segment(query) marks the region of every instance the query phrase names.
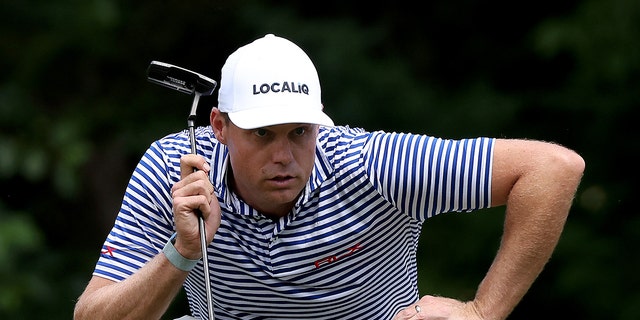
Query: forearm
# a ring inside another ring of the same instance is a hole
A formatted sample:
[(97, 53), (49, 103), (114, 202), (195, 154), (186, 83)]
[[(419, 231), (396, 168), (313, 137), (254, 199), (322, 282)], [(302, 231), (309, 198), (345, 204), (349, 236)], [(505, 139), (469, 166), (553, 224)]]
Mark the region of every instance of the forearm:
[[(537, 277), (550, 257), (559, 238), (561, 232), (560, 227), (565, 223), (556, 220), (561, 218), (543, 217), (549, 221), (530, 221), (517, 227), (506, 226), (501, 246), (492, 265), (479, 287), (476, 295), (475, 302), (480, 308), (479, 312), (488, 319), (504, 319), (520, 301)], [(507, 219), (510, 220), (512, 216), (523, 214), (524, 208), (507, 208)], [(527, 209), (531, 214), (532, 208)], [(539, 217), (539, 213), (534, 214)]]
[[(525, 143), (525, 149), (554, 156), (539, 158), (525, 151), (519, 156), (536, 159), (516, 177), (506, 197), (506, 215), (503, 236), (499, 250), (493, 263), (478, 289), (474, 303), (480, 314), (486, 319), (505, 319), (523, 297), (542, 270), (554, 251), (561, 234), (583, 171), (584, 165), (581, 158), (574, 153), (558, 146)], [(546, 152), (549, 148), (563, 150), (560, 152)], [(517, 147), (511, 154), (518, 152)]]
[(77, 302), (74, 313), (74, 319), (160, 319), (179, 291), (188, 274), (174, 267), (161, 252), (137, 272), (122, 282), (117, 283), (98, 277), (93, 278)]

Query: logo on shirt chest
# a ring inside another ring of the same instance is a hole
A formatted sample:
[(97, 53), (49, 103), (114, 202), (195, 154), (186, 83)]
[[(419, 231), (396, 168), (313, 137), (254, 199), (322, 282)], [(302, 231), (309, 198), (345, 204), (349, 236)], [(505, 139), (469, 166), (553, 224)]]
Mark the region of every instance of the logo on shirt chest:
[(314, 264), (316, 269), (320, 268), (321, 266), (330, 264), (338, 261), (343, 260), (355, 253), (355, 252), (363, 249), (363, 247), (358, 243), (353, 246), (345, 250), (342, 254), (338, 255), (332, 255), (315, 261)]

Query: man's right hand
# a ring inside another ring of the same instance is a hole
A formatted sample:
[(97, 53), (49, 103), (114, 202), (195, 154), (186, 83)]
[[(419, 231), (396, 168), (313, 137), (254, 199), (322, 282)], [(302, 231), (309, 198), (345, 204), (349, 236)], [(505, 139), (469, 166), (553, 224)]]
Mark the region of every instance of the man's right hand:
[(207, 245), (212, 241), (221, 221), (221, 211), (213, 186), (208, 178), (210, 167), (202, 156), (189, 154), (182, 157), (180, 161), (181, 173), (181, 180), (172, 187), (171, 192), (173, 203), (174, 220), (177, 234), (174, 246), (181, 255), (188, 259), (198, 259), (202, 257), (198, 219), (198, 215), (202, 215), (205, 225)]

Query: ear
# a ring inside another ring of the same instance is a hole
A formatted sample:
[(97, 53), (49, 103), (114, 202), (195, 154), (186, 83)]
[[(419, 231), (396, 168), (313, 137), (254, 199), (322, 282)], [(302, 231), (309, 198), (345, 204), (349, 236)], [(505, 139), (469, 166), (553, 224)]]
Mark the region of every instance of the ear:
[(221, 113), (218, 108), (214, 107), (210, 114), (210, 123), (215, 135), (216, 139), (222, 143), (226, 145), (226, 133), (227, 121)]

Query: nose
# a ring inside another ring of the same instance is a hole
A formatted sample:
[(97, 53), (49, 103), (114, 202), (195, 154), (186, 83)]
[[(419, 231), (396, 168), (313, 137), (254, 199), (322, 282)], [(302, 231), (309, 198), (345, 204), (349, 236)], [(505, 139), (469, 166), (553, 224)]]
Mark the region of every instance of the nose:
[(290, 142), (289, 139), (283, 137), (275, 140), (271, 145), (272, 162), (286, 165), (292, 162), (294, 158), (292, 150), (291, 140)]

